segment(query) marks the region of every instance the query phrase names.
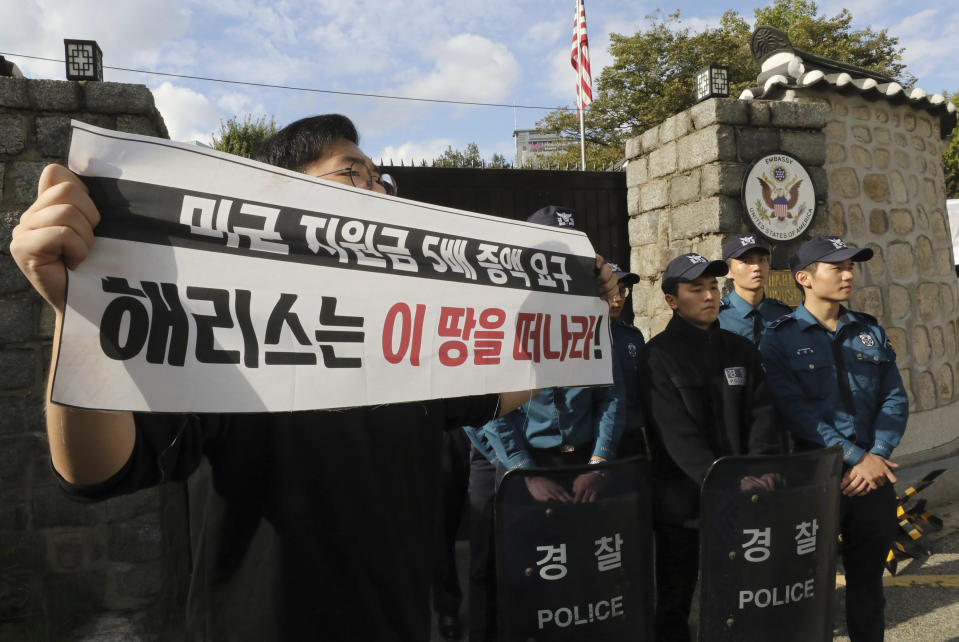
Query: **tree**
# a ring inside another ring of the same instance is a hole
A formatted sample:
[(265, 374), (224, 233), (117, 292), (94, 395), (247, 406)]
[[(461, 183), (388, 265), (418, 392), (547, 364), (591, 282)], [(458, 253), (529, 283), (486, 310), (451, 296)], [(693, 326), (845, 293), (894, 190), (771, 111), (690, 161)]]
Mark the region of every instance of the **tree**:
[(471, 142), (466, 146), (465, 150), (461, 151), (450, 146), (439, 156), (433, 159), (432, 164), (433, 167), (448, 167), (505, 168), (510, 166), (503, 155), (494, 153), (489, 162), (484, 161), (475, 142)]
[(255, 119), (248, 113), (241, 122), (235, 115), (225, 122), (221, 120), (219, 135), (213, 133), (212, 140), (214, 149), (244, 157), (251, 158), (260, 145), (268, 138), (276, 133), (277, 129), (274, 117), (261, 116)]
[[(755, 10), (753, 27), (736, 11), (725, 11), (718, 25), (696, 33), (682, 23), (679, 11), (663, 16), (659, 11), (648, 17), (649, 27), (631, 36), (610, 34), (610, 52), (615, 60), (597, 79), (595, 97), (586, 114), (586, 163), (609, 166), (623, 158), (626, 139), (637, 135), (695, 104), (694, 81), (696, 71), (711, 63), (729, 65), (730, 95), (735, 97), (744, 89), (754, 85), (758, 72), (749, 49), (749, 39), (756, 25), (770, 25), (784, 31), (796, 48), (822, 56), (862, 66), (893, 77), (908, 85), (915, 80), (906, 70), (898, 40), (885, 30), (851, 29), (852, 16), (845, 8), (832, 18), (820, 14), (817, 5), (812, 0), (780, 0), (775, 3)], [(579, 165), (579, 129), (577, 112), (570, 110), (556, 110), (537, 123), (538, 130), (558, 133), (572, 141), (564, 151), (556, 153), (549, 162)]]
[[(954, 129), (950, 143), (943, 155), (945, 182), (947, 198), (952, 199), (959, 198), (959, 135)], [(959, 92), (952, 94), (950, 101), (959, 108)]]

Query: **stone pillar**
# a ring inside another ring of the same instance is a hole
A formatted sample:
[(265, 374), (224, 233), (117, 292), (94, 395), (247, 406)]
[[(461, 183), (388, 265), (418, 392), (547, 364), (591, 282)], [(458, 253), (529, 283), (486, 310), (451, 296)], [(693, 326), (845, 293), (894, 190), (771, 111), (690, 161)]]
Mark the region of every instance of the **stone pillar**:
[(166, 129), (147, 88), (139, 85), (69, 82), (0, 77), (0, 595), (4, 601), (0, 639), (66, 639), (70, 637), (141, 639), (182, 638), (182, 609), (172, 605), (181, 597), (188, 551), (185, 530), (184, 489), (176, 484), (90, 506), (69, 502), (58, 488), (49, 461), (42, 408), (53, 327), (53, 316), (15, 266), (9, 251), (12, 230), (23, 211), (36, 197), (37, 181), (43, 166), (54, 161), (64, 165), (69, 143), (71, 118), (122, 131), (167, 137)]
[[(728, 99), (711, 99), (680, 113), (627, 142), (626, 153), (631, 269), (642, 279), (634, 288), (635, 323), (648, 338), (661, 330), (672, 316), (660, 289), (662, 271), (670, 259), (687, 252), (697, 252), (710, 259), (721, 258), (723, 243), (732, 235), (750, 231), (743, 217), (741, 198), (742, 183), (748, 164), (771, 152), (787, 152), (805, 165), (812, 179), (817, 201), (817, 212), (813, 227), (829, 217), (824, 213), (828, 179), (822, 167), (826, 157), (824, 128), (828, 111), (823, 105)], [(786, 269), (794, 244), (780, 244), (773, 248), (773, 268)]]

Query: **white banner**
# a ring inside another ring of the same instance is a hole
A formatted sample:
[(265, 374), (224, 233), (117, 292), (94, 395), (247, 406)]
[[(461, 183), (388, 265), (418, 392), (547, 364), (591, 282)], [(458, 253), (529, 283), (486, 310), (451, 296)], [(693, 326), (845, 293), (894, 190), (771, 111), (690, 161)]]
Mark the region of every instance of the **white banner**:
[(607, 307), (595, 294), (594, 251), (583, 233), (418, 203), (349, 187), (198, 147), (101, 129), (75, 121), (68, 166), (86, 182), (102, 217), (91, 253), (78, 269), (69, 272), (67, 303), (52, 396), (56, 403), (84, 408), (172, 412), (252, 412), (335, 408), (557, 386), (612, 383)]

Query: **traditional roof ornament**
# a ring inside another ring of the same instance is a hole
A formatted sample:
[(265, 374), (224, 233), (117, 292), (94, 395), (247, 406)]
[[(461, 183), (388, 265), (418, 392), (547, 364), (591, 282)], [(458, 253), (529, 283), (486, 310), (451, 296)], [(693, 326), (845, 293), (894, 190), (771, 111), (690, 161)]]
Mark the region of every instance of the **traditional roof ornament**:
[(858, 93), (869, 99), (883, 99), (895, 103), (907, 102), (939, 117), (941, 136), (946, 137), (956, 124), (959, 115), (954, 105), (939, 94), (930, 95), (919, 88), (905, 88), (892, 78), (865, 68), (822, 57), (794, 48), (785, 33), (771, 26), (759, 26), (753, 34), (750, 44), (751, 53), (760, 69), (756, 87), (746, 89), (739, 95), (740, 99), (793, 100), (797, 91), (809, 88), (824, 89), (828, 87), (841, 93)]

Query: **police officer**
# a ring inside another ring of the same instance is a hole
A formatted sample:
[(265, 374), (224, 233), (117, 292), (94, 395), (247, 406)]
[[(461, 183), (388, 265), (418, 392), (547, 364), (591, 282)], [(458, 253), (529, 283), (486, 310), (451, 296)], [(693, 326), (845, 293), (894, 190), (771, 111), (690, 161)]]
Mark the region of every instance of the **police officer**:
[(720, 260), (710, 261), (692, 252), (673, 259), (666, 268), (661, 282), (666, 301), (675, 314), (663, 332), (650, 339), (640, 357), (640, 396), (646, 416), (654, 494), (657, 599), (656, 614), (656, 640), (683, 642), (690, 639), (688, 617), (699, 566), (699, 509), (700, 487), (712, 462), (725, 455), (774, 454), (784, 451), (783, 435), (775, 422), (773, 408), (764, 380), (760, 354), (751, 341), (720, 328), (717, 320), (720, 298), (717, 278), (726, 274), (728, 266)]
[(619, 292), (610, 302), (609, 307), (614, 355), (614, 373), (615, 383), (623, 392), (621, 398), (625, 404), (625, 422), (618, 450), (618, 457), (626, 457), (646, 452), (644, 429), (645, 423), (640, 405), (638, 391), (638, 375), (639, 355), (645, 342), (642, 332), (626, 319), (632, 316), (627, 308), (632, 286), (639, 282), (638, 274), (622, 271), (617, 264), (609, 263), (614, 275), (618, 279)]
[(733, 284), (733, 291), (721, 300), (719, 316), (720, 327), (745, 337), (757, 345), (763, 332), (768, 325), (780, 317), (791, 312), (791, 308), (777, 299), (765, 296), (764, 291), (770, 268), (770, 250), (759, 242), (755, 234), (744, 234), (732, 237), (723, 247), (723, 258), (727, 263), (729, 270), (727, 277)]
[(868, 260), (874, 255), (871, 249), (850, 248), (838, 237), (817, 237), (804, 243), (791, 259), (791, 269), (805, 300), (794, 312), (769, 325), (760, 345), (767, 377), (777, 410), (799, 450), (841, 445), (845, 465), (841, 484), (840, 527), (843, 536), (842, 557), (846, 575), (846, 614), (851, 641), (882, 641), (884, 631), (882, 578), (884, 563), (897, 529), (894, 463), (888, 459), (904, 433), (908, 415), (907, 397), (887, 335), (874, 316), (848, 310), (843, 304), (849, 300), (855, 280), (854, 263)]

